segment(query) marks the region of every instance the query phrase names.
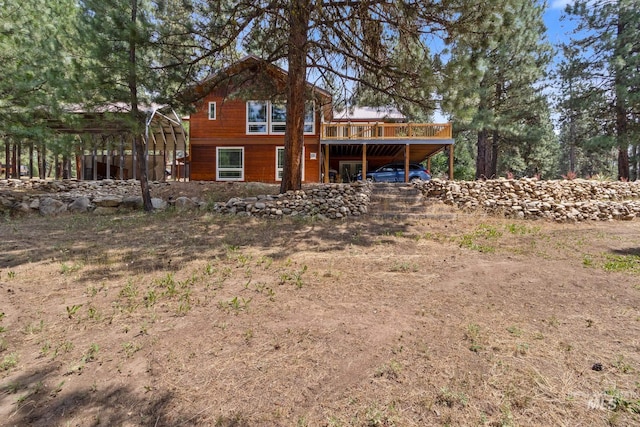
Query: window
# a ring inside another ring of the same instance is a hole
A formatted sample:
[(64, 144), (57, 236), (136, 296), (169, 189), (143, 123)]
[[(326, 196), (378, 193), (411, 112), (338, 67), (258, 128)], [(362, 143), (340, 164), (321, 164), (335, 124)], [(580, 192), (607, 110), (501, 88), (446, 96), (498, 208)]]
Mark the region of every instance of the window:
[(314, 134), (315, 125), (314, 102), (306, 102), (305, 105), (304, 129), (304, 134)]
[(277, 181), (281, 181), (283, 176), (284, 162), (284, 147), (276, 147), (276, 179)]
[[(284, 147), (276, 147), (276, 181), (281, 181), (283, 177), (284, 163)], [(304, 173), (305, 157), (305, 150), (303, 146), (302, 157), (302, 169), (301, 173), (303, 182), (305, 181), (304, 177), (305, 177)]]
[[(286, 130), (286, 104), (281, 102), (276, 103), (272, 103), (268, 101), (247, 101), (247, 134), (284, 134)], [(304, 134), (315, 134), (315, 110), (313, 101), (305, 103), (304, 124)]]
[(209, 120), (216, 120), (216, 102), (209, 102), (208, 107), (208, 116)]
[(267, 113), (268, 105), (268, 101), (247, 101), (247, 133), (256, 134), (268, 134), (268, 118)]
[(217, 147), (217, 180), (225, 181), (238, 180), (244, 180), (244, 148), (240, 147)]
[(286, 129), (286, 106), (284, 103), (280, 104), (275, 104), (271, 104), (271, 134), (284, 134)]

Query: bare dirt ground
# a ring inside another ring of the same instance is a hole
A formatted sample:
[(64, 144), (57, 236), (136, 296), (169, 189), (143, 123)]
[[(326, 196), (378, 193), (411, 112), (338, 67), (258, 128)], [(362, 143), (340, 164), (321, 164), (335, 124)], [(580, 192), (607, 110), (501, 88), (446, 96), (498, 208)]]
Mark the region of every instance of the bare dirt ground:
[[(421, 220), (408, 222), (370, 217), (342, 221), (284, 220), (274, 221), (172, 212), (147, 215), (138, 212), (113, 216), (69, 215), (52, 219), (35, 216), (0, 220), (0, 425), (70, 426), (241, 426), (632, 425), (640, 425), (640, 226), (638, 221), (572, 224), (518, 221), (461, 213), (452, 221)], [(202, 190), (182, 189), (192, 196)]]

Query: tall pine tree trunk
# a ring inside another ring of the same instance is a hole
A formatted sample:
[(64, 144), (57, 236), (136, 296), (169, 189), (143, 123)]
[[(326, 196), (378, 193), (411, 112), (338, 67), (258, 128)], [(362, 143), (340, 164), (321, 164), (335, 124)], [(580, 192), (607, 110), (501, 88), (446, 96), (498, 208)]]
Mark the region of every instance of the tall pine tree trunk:
[(288, 39), (288, 69), (287, 92), (287, 110), (283, 178), (281, 183), (280, 192), (283, 193), (289, 190), (296, 190), (301, 188), (302, 178), (301, 174), (302, 170), (301, 166), (303, 161), (305, 97), (306, 81), (306, 60), (308, 36), (308, 30), (311, 4), (309, 0), (292, 2), (290, 13), (290, 31)]
[(479, 130), (477, 137), (477, 147), (476, 170), (476, 179), (487, 179), (491, 178), (491, 161), (492, 147), (489, 141), (487, 129)]
[(499, 148), (499, 133), (496, 129), (492, 132), (491, 155), (491, 167), (489, 176), (493, 178), (497, 177), (497, 164)]
[(144, 120), (139, 110), (138, 93), (136, 46), (137, 46), (136, 33), (135, 27), (137, 20), (137, 14), (138, 0), (131, 0), (131, 23), (132, 25), (129, 36), (129, 67), (128, 84), (130, 95), (130, 103), (132, 120), (134, 124), (133, 133), (133, 142), (136, 149), (136, 154), (138, 161), (138, 170), (144, 211), (151, 212), (153, 209), (147, 175), (146, 158), (146, 142), (140, 136), (139, 124)]
[[(629, 156), (628, 151), (629, 147), (628, 134), (628, 121), (626, 105), (626, 87), (623, 76), (624, 72), (616, 65), (614, 78), (616, 99), (615, 109), (616, 119), (616, 136), (618, 148), (618, 180), (629, 181)], [(622, 58), (624, 54), (624, 50), (623, 42), (625, 39), (625, 19), (623, 10), (621, 4), (618, 4), (617, 29), (617, 37), (615, 50), (614, 54), (616, 58)]]

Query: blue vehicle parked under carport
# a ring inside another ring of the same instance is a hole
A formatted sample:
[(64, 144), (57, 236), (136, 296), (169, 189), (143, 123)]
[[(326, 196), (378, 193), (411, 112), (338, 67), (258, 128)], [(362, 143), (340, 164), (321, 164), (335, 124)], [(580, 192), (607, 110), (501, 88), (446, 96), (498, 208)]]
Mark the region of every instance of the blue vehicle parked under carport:
[[(405, 174), (404, 163), (391, 163), (380, 167), (374, 171), (366, 173), (366, 179), (375, 182), (404, 182)], [(409, 166), (409, 181), (424, 180), (430, 180), (431, 176), (426, 169), (421, 164), (411, 163)], [(357, 177), (358, 180), (362, 180), (362, 176), (360, 172)]]

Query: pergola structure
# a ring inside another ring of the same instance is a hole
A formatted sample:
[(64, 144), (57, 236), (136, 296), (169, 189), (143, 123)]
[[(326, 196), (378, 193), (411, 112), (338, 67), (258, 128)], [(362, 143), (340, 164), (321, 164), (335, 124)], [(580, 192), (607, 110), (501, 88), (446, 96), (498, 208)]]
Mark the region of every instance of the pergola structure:
[[(139, 174), (136, 154), (135, 139), (126, 123), (129, 113), (128, 106), (120, 104), (111, 104), (89, 112), (81, 108), (74, 108), (68, 111), (71, 118), (68, 122), (55, 121), (49, 124), (56, 133), (77, 135), (77, 142), (73, 147), (77, 171), (76, 175), (79, 180), (116, 179), (137, 179)], [(180, 118), (172, 108), (165, 106), (154, 105), (140, 109), (146, 114), (145, 125), (141, 136), (145, 145), (147, 173), (150, 180), (165, 180), (168, 174), (175, 180), (188, 178), (188, 167), (187, 134)], [(19, 176), (19, 172), (25, 165), (20, 165), (21, 149), (20, 144), (14, 144), (12, 151), (7, 142), (5, 174), (7, 178)], [(29, 148), (28, 176), (33, 177), (33, 144)], [(42, 179), (46, 168), (44, 154), (39, 168)], [(60, 176), (58, 165), (56, 165), (56, 178)], [(164, 173), (168, 168), (170, 173)]]
[[(409, 181), (409, 163), (416, 163), (427, 162), (427, 169), (430, 169), (430, 158), (439, 152), (446, 151), (449, 156), (449, 179), (453, 180), (453, 150), (452, 123), (435, 124), (419, 123), (359, 123), (338, 122), (323, 124), (320, 142), (323, 149), (323, 167), (325, 171), (329, 171), (329, 164), (332, 157), (362, 158), (362, 177), (367, 176), (367, 158), (401, 159), (405, 166), (405, 181)], [(329, 182), (329, 173), (324, 173), (324, 182)]]

